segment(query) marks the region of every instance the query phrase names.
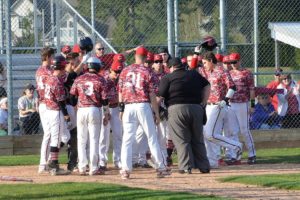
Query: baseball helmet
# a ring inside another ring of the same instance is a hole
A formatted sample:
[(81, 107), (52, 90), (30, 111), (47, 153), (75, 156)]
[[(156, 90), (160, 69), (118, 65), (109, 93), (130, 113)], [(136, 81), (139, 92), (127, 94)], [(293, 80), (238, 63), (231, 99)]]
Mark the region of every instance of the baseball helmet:
[(203, 40), (200, 45), (201, 47), (208, 51), (213, 51), (217, 46), (216, 40), (211, 36), (206, 36), (208, 37), (204, 37)]
[(64, 57), (61, 55), (57, 56), (56, 55), (52, 62), (52, 65), (51, 65), (54, 70), (60, 70), (64, 69), (67, 63), (68, 63), (65, 58), (66, 57)]
[(61, 50), (63, 53), (67, 54), (71, 52), (71, 47), (69, 45), (65, 45)]
[(93, 43), (91, 39), (92, 38), (86, 37), (81, 37), (79, 42), (79, 46), (81, 50), (85, 50), (87, 53), (93, 50)]
[(95, 57), (92, 57), (88, 59), (87, 62), (88, 69), (95, 69), (97, 72), (100, 71), (100, 70), (103, 66), (102, 62), (100, 61), (101, 60)]

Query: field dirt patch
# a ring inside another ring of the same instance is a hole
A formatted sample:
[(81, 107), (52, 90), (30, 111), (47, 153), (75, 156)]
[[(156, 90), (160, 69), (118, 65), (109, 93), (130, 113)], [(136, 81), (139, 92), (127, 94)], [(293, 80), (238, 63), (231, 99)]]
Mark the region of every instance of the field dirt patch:
[[(272, 200), (291, 199), (300, 199), (300, 191), (286, 190), (280, 190), (275, 188), (271, 188), (235, 183), (222, 183), (217, 180), (220, 178), (235, 175), (248, 175), (271, 174), (277, 174), (300, 173), (300, 164), (258, 164), (250, 166), (248, 165), (230, 166), (226, 166), (219, 169), (213, 169), (210, 174), (202, 174), (194, 169), (192, 174), (180, 174), (176, 172), (176, 168), (175, 166), (172, 174), (170, 177), (158, 179), (155, 175), (155, 170), (151, 169), (135, 169), (132, 173), (129, 180), (121, 180), (118, 169), (109, 168), (105, 175), (99, 176), (80, 176), (76, 173), (66, 176), (51, 176), (47, 174), (39, 175), (37, 172), (38, 166), (26, 166), (0, 167), (0, 176), (14, 176), (31, 179), (34, 181), (30, 184), (43, 183), (68, 182), (88, 182), (111, 183), (134, 187), (149, 189), (190, 192), (199, 194), (212, 195), (237, 199), (268, 199)], [(22, 182), (0, 181), (0, 185), (5, 183), (9, 184), (20, 183)]]

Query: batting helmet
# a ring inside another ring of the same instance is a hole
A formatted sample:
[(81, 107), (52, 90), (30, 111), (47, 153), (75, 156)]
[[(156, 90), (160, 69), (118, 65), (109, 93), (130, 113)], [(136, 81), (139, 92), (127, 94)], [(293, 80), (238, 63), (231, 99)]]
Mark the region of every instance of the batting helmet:
[(101, 60), (95, 57), (92, 57), (88, 59), (87, 62), (88, 69), (93, 69), (97, 71), (97, 72), (100, 71), (100, 70), (103, 66), (102, 62), (100, 61)]
[(57, 56), (56, 55), (52, 62), (52, 68), (55, 70), (60, 70), (64, 69), (67, 63), (68, 63), (65, 58), (66, 57), (64, 57), (61, 55)]
[(213, 51), (217, 46), (216, 40), (211, 36), (206, 36), (208, 37), (204, 37), (202, 43), (200, 45), (201, 47), (208, 51)]
[(84, 51), (89, 52), (93, 50), (93, 43), (91, 39), (92, 38), (86, 37), (81, 37), (79, 42), (79, 46), (81, 50), (86, 50)]

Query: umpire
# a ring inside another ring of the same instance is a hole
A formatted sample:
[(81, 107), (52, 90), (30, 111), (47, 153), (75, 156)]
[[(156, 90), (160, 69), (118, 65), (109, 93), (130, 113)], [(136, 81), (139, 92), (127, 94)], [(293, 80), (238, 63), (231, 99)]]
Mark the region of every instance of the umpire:
[(192, 168), (196, 168), (200, 170), (201, 173), (210, 173), (210, 165), (206, 154), (206, 150), (203, 135), (203, 130), (204, 108), (210, 93), (210, 83), (195, 70), (186, 71), (179, 58), (172, 58), (168, 63), (171, 73), (163, 77), (159, 86), (159, 95), (165, 99), (166, 106), (168, 107), (168, 124), (171, 137), (177, 149), (178, 155), (178, 161), (179, 173), (191, 173)]

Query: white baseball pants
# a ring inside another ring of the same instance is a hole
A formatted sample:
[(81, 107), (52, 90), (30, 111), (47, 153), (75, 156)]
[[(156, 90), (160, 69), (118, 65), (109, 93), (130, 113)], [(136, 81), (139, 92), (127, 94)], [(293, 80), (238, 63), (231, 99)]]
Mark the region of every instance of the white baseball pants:
[(153, 117), (152, 110), (149, 103), (135, 103), (131, 104), (125, 104), (125, 110), (123, 116), (123, 129), (124, 129), (122, 145), (121, 156), (122, 170), (132, 171), (132, 144), (136, 134), (138, 126), (140, 125), (144, 131), (147, 137), (150, 150), (153, 157), (157, 163), (158, 169), (164, 170), (166, 167), (164, 164), (162, 155), (158, 141), (157, 136), (155, 125)]
[(43, 138), (41, 146), (41, 150), (40, 165), (41, 168), (45, 168), (49, 157), (49, 155), (50, 147), (49, 149), (50, 143), (50, 134), (49, 123), (49, 119), (46, 114), (46, 109), (47, 111), (46, 104), (44, 103), (40, 103), (39, 106), (39, 113), (43, 129)]
[[(102, 112), (101, 108), (95, 107), (85, 107), (83, 108), (79, 108), (77, 112), (77, 128), (78, 150), (78, 161), (79, 159), (78, 165), (79, 171), (82, 172), (86, 170), (86, 165), (90, 165), (90, 174), (98, 169), (98, 161), (99, 157), (98, 155), (99, 143), (99, 139), (100, 131), (102, 123)], [(87, 157), (87, 152), (88, 140), (89, 142), (89, 154), (90, 164)]]
[[(239, 130), (242, 135), (244, 140), (247, 147), (248, 153), (248, 157), (256, 156), (255, 146), (254, 145), (254, 141), (251, 132), (250, 133), (249, 120), (250, 115), (249, 112), (249, 107), (248, 102), (244, 102), (246, 103), (230, 103), (232, 111), (233, 111), (234, 115), (230, 116), (233, 118), (234, 122), (232, 122), (231, 126), (233, 126), (233, 129), (234, 131)], [(238, 132), (234, 132), (235, 136), (233, 137), (238, 137)]]
[(145, 135), (144, 131), (141, 125), (139, 125), (137, 129), (136, 135), (133, 142), (132, 146), (133, 152), (132, 162), (133, 164), (137, 163), (141, 165), (143, 165), (147, 163), (146, 154), (149, 149), (146, 133)]
[[(233, 149), (236, 151), (242, 148), (242, 144), (239, 142), (230, 139), (222, 135), (223, 125), (223, 121), (226, 111), (227, 107), (221, 108), (217, 105), (207, 105), (206, 109), (207, 117), (207, 122), (205, 126), (204, 127), (204, 133), (205, 139), (209, 141), (210, 142), (206, 142), (207, 154), (211, 167), (218, 166), (218, 162), (220, 153), (220, 146), (227, 148)], [(217, 145), (211, 145), (210, 141), (211, 142)]]
[(108, 161), (108, 155), (110, 139), (110, 129), (112, 130), (113, 154), (113, 162), (116, 167), (121, 167), (121, 157), (122, 133), (122, 123), (120, 119), (119, 118), (119, 108), (117, 107), (115, 108), (109, 108), (110, 112), (111, 118), (107, 125), (106, 126), (102, 125), (99, 142), (99, 165), (102, 166), (106, 166), (106, 165)]

